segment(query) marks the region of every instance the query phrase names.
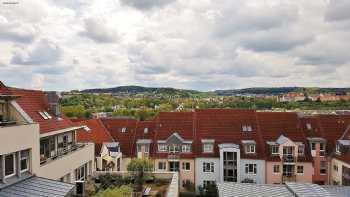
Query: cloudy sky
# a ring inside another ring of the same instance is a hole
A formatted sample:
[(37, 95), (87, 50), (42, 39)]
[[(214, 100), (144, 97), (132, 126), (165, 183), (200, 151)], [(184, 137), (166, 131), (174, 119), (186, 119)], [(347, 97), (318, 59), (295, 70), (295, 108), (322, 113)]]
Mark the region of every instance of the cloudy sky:
[(240, 88), (262, 86), (310, 86), (333, 87), (350, 87), (350, 0), (187, 0), (48, 0), (0, 0), (0, 80), (11, 86), (50, 90), (66, 90), (125, 85), (162, 86), (203, 90)]

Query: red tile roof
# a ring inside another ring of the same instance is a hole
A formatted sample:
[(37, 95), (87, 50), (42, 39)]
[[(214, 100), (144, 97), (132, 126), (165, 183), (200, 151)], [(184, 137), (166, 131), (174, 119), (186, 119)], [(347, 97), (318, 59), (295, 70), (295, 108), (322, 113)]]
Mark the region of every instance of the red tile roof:
[[(282, 134), (286, 137), (295, 142), (302, 142), (305, 146), (305, 158), (299, 157), (298, 156), (298, 160), (307, 161), (312, 161), (312, 158), (310, 154), (309, 148), (306, 137), (303, 132), (301, 127), (301, 123), (299, 119), (297, 114), (292, 112), (257, 112), (258, 122), (261, 132), (263, 140), (266, 144), (267, 141), (276, 141)], [(264, 147), (268, 147), (267, 145)]]
[[(241, 153), (241, 158), (262, 159), (265, 157), (265, 148), (263, 145), (261, 137), (259, 134), (259, 127), (257, 123), (256, 114), (255, 110), (245, 110), (223, 109), (205, 109), (201, 110), (196, 110), (195, 116), (196, 122), (195, 129), (196, 127), (196, 152), (197, 156), (204, 157), (213, 157), (211, 156), (219, 157), (219, 151), (218, 144), (225, 143), (234, 143), (240, 145)], [(202, 139), (215, 139), (214, 154), (203, 153), (202, 148)], [(244, 147), (241, 140), (254, 140), (256, 143), (256, 154), (245, 154)], [(252, 132), (243, 132), (241, 126), (248, 125), (252, 127)]]
[(106, 142), (114, 142), (114, 140), (107, 129), (105, 127), (101, 121), (102, 120), (96, 119), (90, 119), (88, 120), (84, 120), (80, 121), (74, 120), (75, 123), (80, 125), (84, 125), (86, 126), (91, 130), (87, 131), (81, 128), (77, 133), (77, 141), (80, 142), (93, 142), (95, 145), (95, 155), (99, 155), (101, 150), (102, 144)]
[[(50, 110), (48, 104), (47, 95), (43, 91), (35, 90), (29, 90), (13, 88), (7, 87), (9, 88), (0, 88), (0, 94), (8, 94), (21, 96), (15, 100), (18, 104), (26, 113), (32, 120), (40, 125), (40, 132), (41, 134), (63, 129), (69, 128), (74, 126), (71, 121), (63, 115), (58, 116), (60, 117), (55, 117)], [(39, 113), (39, 111), (41, 112), (45, 111), (51, 115), (52, 119), (45, 120)]]
[[(102, 122), (116, 142), (119, 142), (121, 148), (121, 152), (127, 157), (132, 157), (134, 152), (133, 147), (133, 142), (135, 138), (136, 128), (137, 121), (134, 119), (115, 119), (111, 118), (111, 119), (108, 118), (105, 118), (101, 119)], [(124, 134), (122, 131), (123, 128), (126, 128), (126, 132)]]

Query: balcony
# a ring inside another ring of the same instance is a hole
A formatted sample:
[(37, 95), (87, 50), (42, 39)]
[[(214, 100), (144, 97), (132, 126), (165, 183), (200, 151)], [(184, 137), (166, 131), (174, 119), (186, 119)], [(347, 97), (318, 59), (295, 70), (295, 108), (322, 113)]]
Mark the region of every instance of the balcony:
[(180, 158), (181, 157), (177, 154), (169, 154), (168, 156), (168, 160), (179, 160)]
[(296, 159), (293, 155), (283, 155), (282, 158), (283, 162), (286, 163), (295, 163)]
[(88, 144), (80, 143), (76, 143), (78, 144), (73, 144), (64, 148), (57, 150), (53, 151), (54, 153), (51, 152), (51, 156), (49, 157), (47, 157), (43, 155), (40, 156), (40, 164), (42, 165), (46, 163), (60, 158), (65, 156), (66, 155), (81, 149), (85, 147)]
[(296, 175), (292, 174), (286, 174), (282, 176), (282, 183), (291, 182), (296, 182)]
[(320, 150), (320, 156), (322, 157), (326, 156), (326, 151), (324, 150)]

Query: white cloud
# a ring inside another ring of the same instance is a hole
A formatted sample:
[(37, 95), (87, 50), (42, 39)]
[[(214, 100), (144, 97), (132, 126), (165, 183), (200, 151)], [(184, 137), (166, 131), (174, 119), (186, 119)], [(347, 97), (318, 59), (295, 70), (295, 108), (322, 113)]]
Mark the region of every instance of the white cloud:
[(0, 78), (11, 85), (30, 88), (37, 87), (62, 90), (134, 84), (153, 86), (170, 86), (182, 88), (194, 88), (204, 90), (261, 86), (350, 86), (349, 57), (347, 53), (350, 49), (346, 42), (350, 39), (350, 22), (347, 10), (349, 3), (345, 0), (318, 1), (242, 0), (233, 1), (221, 0), (159, 0), (154, 1), (142, 0), (97, 0), (59, 1), (19, 0), (19, 5), (0, 5), (0, 47), (1, 51), (0, 62), (1, 67)]

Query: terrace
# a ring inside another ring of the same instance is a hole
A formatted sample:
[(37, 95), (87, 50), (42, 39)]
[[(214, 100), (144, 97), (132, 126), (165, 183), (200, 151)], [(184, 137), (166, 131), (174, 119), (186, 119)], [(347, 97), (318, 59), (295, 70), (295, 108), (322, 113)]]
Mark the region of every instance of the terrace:
[[(105, 171), (95, 171), (87, 182), (85, 187), (86, 189), (85, 194), (93, 196), (103, 196), (103, 193), (107, 190), (111, 191), (121, 189), (125, 189), (125, 186), (131, 188), (135, 180), (132, 177), (132, 173), (125, 171), (115, 171), (111, 172)], [(145, 183), (143, 186), (143, 193), (132, 192), (129, 196), (156, 196), (175, 197), (179, 195), (179, 185), (178, 174), (173, 172), (150, 172), (144, 177)]]

